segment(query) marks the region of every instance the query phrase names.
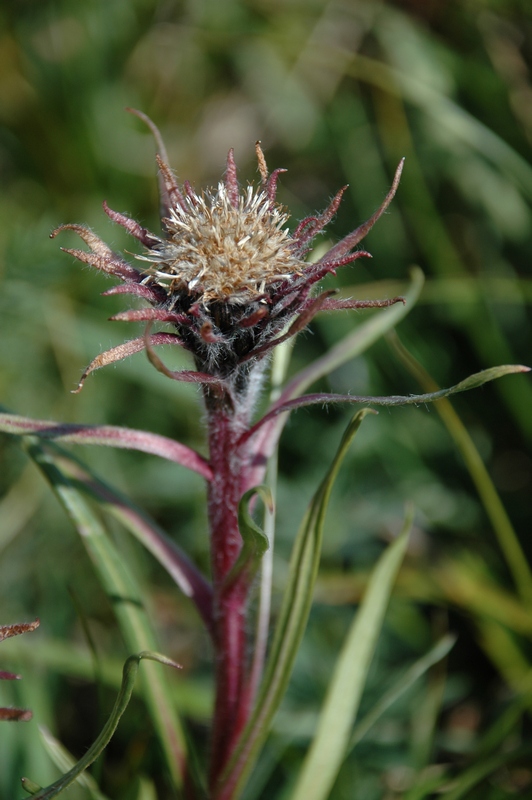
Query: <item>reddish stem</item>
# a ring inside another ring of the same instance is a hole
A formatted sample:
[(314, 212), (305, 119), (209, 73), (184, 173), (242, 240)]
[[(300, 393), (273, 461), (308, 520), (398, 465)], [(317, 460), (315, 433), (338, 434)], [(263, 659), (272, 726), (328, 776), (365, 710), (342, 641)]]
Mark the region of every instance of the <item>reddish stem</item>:
[(216, 389), (205, 388), (209, 430), (210, 460), (213, 476), (208, 486), (208, 509), (211, 537), (211, 551), (212, 567), (216, 690), (211, 749), (211, 785), (213, 792), (217, 781), (249, 716), (249, 698), (244, 689), (246, 681), (246, 607), (249, 591), (249, 577), (244, 573), (235, 581), (225, 581), (239, 554), (242, 541), (238, 526), (238, 506), (244, 491), (247, 460), (247, 447), (238, 447), (238, 442), (247, 426), (247, 414), (236, 412), (225, 394)]

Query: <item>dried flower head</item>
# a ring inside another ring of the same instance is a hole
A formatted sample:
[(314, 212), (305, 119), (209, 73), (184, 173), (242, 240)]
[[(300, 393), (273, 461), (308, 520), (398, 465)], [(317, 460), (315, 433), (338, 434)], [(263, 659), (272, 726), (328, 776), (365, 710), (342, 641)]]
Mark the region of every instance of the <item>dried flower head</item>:
[(205, 305), (216, 302), (243, 305), (264, 296), (266, 286), (289, 278), (295, 273), (300, 273), (304, 265), (295, 253), (286, 223), (289, 217), (276, 205), (272, 205), (264, 191), (249, 187), (244, 195), (239, 195), (236, 207), (232, 205), (226, 186), (221, 181), (216, 192), (207, 191), (200, 197), (188, 193), (184, 198), (184, 206), (178, 205), (170, 209), (170, 215), (165, 221), (167, 236), (149, 248), (149, 253), (136, 257), (152, 264), (146, 271), (160, 285), (171, 290), (174, 297), (182, 293), (199, 293), (201, 302)]
[[(135, 258), (147, 265), (142, 269), (134, 268), (83, 225), (63, 225), (55, 231), (74, 230), (89, 246), (90, 252), (74, 249), (65, 250), (83, 261), (124, 281), (103, 294), (130, 293), (147, 300), (152, 308), (134, 309), (116, 315), (113, 320), (171, 323), (177, 333), (148, 333), (98, 356), (85, 371), (77, 390), (91, 371), (145, 348), (155, 366), (173, 378), (208, 383), (222, 382), (235, 393), (244, 390), (251, 372), (276, 345), (303, 329), (318, 311), (391, 305), (403, 298), (378, 301), (334, 300), (329, 291), (313, 295), (314, 286), (327, 275), (369, 253), (355, 248), (390, 204), (398, 185), (402, 168), (401, 161), (387, 197), (371, 218), (338, 243), (314, 264), (304, 260), (313, 240), (334, 217), (346, 187), (341, 189), (322, 213), (305, 218), (292, 233), (287, 226), (289, 216), (275, 198), (280, 168), (269, 174), (259, 142), (256, 148), (261, 184), (240, 190), (232, 149), (229, 153), (224, 180), (215, 188), (198, 194), (187, 181), (180, 187), (168, 165), (168, 159), (158, 131), (145, 114), (134, 112), (151, 127), (158, 143), (163, 237), (155, 234), (104, 204), (105, 213), (141, 242), (146, 251)], [(198, 372), (169, 372), (151, 349), (156, 344), (177, 344), (192, 352)]]

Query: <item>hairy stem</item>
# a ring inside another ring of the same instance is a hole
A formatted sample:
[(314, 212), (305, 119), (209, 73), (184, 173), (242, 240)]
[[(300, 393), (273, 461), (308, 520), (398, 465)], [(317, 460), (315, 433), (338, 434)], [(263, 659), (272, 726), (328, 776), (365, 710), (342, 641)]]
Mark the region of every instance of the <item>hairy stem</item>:
[(205, 391), (208, 419), (208, 431), (213, 478), (208, 487), (208, 509), (211, 539), (211, 552), (213, 587), (214, 636), (216, 667), (216, 690), (211, 751), (211, 786), (214, 790), (217, 779), (229, 756), (233, 745), (246, 722), (249, 714), (249, 695), (246, 689), (246, 608), (249, 591), (249, 578), (245, 571), (235, 582), (226, 580), (240, 553), (242, 541), (238, 525), (238, 509), (246, 479), (247, 447), (239, 447), (237, 443), (246, 427), (248, 414), (243, 410), (238, 411), (218, 389)]

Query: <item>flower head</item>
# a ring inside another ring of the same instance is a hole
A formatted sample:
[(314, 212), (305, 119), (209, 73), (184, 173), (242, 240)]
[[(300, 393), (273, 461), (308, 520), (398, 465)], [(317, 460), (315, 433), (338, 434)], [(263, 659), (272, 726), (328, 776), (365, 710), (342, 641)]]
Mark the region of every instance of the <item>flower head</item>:
[(183, 293), (198, 296), (204, 306), (217, 302), (243, 306), (264, 297), (265, 287), (284, 280), (289, 280), (293, 274), (300, 273), (304, 265), (295, 252), (286, 224), (288, 217), (279, 206), (271, 204), (264, 190), (249, 187), (244, 195), (239, 195), (236, 207), (232, 205), (226, 185), (221, 181), (215, 192), (207, 191), (200, 196), (191, 193), (184, 196), (184, 204), (171, 207), (169, 216), (165, 221), (167, 236), (150, 247), (148, 253), (137, 258), (152, 264), (146, 271), (160, 285), (170, 290), (175, 301)]
[[(260, 144), (255, 145), (261, 181), (258, 187), (239, 188), (233, 150), (229, 152), (224, 180), (215, 188), (198, 194), (187, 181), (180, 188), (171, 170), (158, 130), (144, 114), (133, 112), (148, 124), (158, 140), (163, 236), (156, 235), (104, 204), (105, 213), (141, 242), (146, 251), (134, 258), (146, 265), (138, 269), (113, 252), (90, 230), (80, 225), (62, 225), (51, 236), (64, 229), (75, 230), (89, 246), (91, 251), (67, 250), (77, 258), (119, 278), (123, 283), (103, 294), (130, 293), (147, 300), (151, 308), (134, 309), (115, 315), (114, 320), (171, 323), (176, 333), (151, 333), (99, 355), (87, 368), (80, 383), (93, 370), (145, 348), (154, 365), (173, 378), (207, 383), (220, 381), (238, 392), (246, 385), (251, 372), (277, 344), (304, 328), (319, 310), (391, 305), (402, 298), (378, 301), (334, 300), (330, 291), (313, 295), (313, 288), (326, 274), (369, 254), (355, 248), (392, 201), (403, 168), (400, 162), (391, 188), (381, 207), (370, 219), (338, 243), (314, 264), (304, 260), (313, 240), (334, 217), (346, 187), (341, 189), (322, 213), (306, 218), (291, 232), (287, 225), (290, 216), (275, 198), (280, 168), (269, 174)], [(152, 344), (177, 343), (192, 352), (198, 372), (169, 372), (153, 352)]]

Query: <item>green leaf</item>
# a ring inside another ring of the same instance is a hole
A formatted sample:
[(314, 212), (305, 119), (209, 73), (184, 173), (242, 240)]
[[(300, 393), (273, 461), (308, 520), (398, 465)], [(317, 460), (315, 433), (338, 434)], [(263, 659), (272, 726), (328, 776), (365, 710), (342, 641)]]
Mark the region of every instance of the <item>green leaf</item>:
[(128, 497), (103, 481), (83, 462), (54, 443), (47, 443), (46, 447), (54, 454), (55, 464), (70, 480), (74, 488), (93, 499), (123, 525), (159, 562), (174, 580), (184, 594), (194, 602), (208, 629), (212, 631), (212, 589), (210, 584), (180, 547), (155, 522), (144, 510), (140, 508)]
[(145, 651), (128, 657), (124, 665), (122, 685), (110, 717), (96, 740), (86, 753), (69, 771), (51, 785), (43, 789), (36, 789), (35, 783), (23, 778), (23, 785), (36, 800), (50, 800), (79, 778), (82, 774), (98, 757), (111, 739), (126, 708), (130, 701), (137, 672), (141, 660), (146, 659), (158, 662), (167, 666), (180, 667), (174, 662), (161, 654)]
[[(43, 726), (39, 726), (39, 730), (45, 749), (56, 767), (64, 773), (74, 768), (77, 762), (73, 755)], [(108, 798), (99, 791), (97, 784), (93, 777), (90, 773), (82, 772), (75, 780), (86, 789), (87, 795), (93, 800), (108, 800)], [(32, 786), (31, 793), (34, 794), (42, 790), (41, 788), (33, 785), (33, 782), (29, 782)], [(24, 783), (26, 787), (27, 778)]]
[(403, 559), (414, 513), (410, 509), (400, 535), (380, 558), (372, 573), (365, 595), (337, 662), (320, 717), (316, 733), (306, 758), (291, 800), (325, 800), (328, 796), (343, 761), (348, 751), (352, 726), (357, 714), (359, 705), (396, 576)]
[(242, 437), (241, 441), (251, 438), (263, 426), (268, 425), (268, 432), (273, 419), (278, 416), (294, 409), (316, 405), (324, 406), (332, 403), (366, 404), (393, 407), (391, 406), (418, 405), (431, 403), (454, 394), (480, 387), (486, 383), (510, 374), (530, 372), (529, 366), (515, 365), (501, 365), (483, 370), (468, 377), (451, 387), (432, 392), (416, 395), (405, 395), (365, 396), (346, 394), (327, 393), (323, 392), (304, 395), (285, 402), (280, 398), (260, 420)]
[(265, 485), (259, 485), (247, 491), (240, 500), (238, 511), (238, 524), (243, 543), (239, 557), (224, 581), (224, 589), (234, 583), (245, 573), (251, 581), (259, 568), (262, 557), (269, 547), (268, 538), (253, 520), (249, 511), (249, 504), (253, 496), (260, 495), (268, 510), (273, 514), (273, 497), (270, 488)]
[(473, 788), (481, 783), (494, 773), (508, 766), (516, 761), (522, 761), (523, 765), (529, 766), (532, 752), (532, 745), (529, 743), (509, 752), (504, 752), (497, 754), (492, 754), (486, 759), (475, 763), (458, 777), (454, 783), (454, 787), (451, 791), (441, 794), (442, 800), (459, 800), (468, 795)]
[(319, 564), (326, 511), (332, 487), (346, 453), (365, 416), (373, 411), (369, 409), (362, 409), (354, 415), (346, 430), (327, 474), (313, 498), (297, 535), (292, 552), (288, 579), (263, 682), (254, 712), (243, 734), (232, 759), (221, 780), (220, 794), (234, 798), (238, 796), (266, 738), (274, 715), (284, 695), (304, 632), (309, 614)]
[(356, 726), (351, 735), (348, 749), (349, 753), (363, 738), (370, 729), (387, 710), (424, 674), (447, 655), (456, 642), (456, 637), (451, 635), (445, 635), (431, 650), (415, 662), (381, 698)]
[[(516, 532), (486, 467), (471, 436), (448, 399), (444, 398), (436, 405), (436, 409), (462, 456), (492, 525), (501, 549), (520, 595), (525, 604), (532, 605), (532, 572)], [(436, 391), (440, 388), (430, 375), (402, 344), (396, 334), (390, 334), (388, 339), (396, 353), (408, 370), (425, 390)]]
[[(140, 590), (122, 555), (118, 553), (99, 520), (70, 480), (58, 467), (54, 454), (50, 452), (34, 437), (29, 437), (26, 441), (29, 453), (49, 481), (76, 528), (97, 572), (100, 581), (112, 604), (128, 650), (134, 652), (154, 650), (156, 645), (154, 634), (146, 614)], [(185, 761), (185, 739), (175, 711), (168, 701), (170, 693), (166, 677), (158, 665), (148, 665), (141, 675), (143, 695), (161, 743), (169, 770), (176, 785), (181, 785)]]

